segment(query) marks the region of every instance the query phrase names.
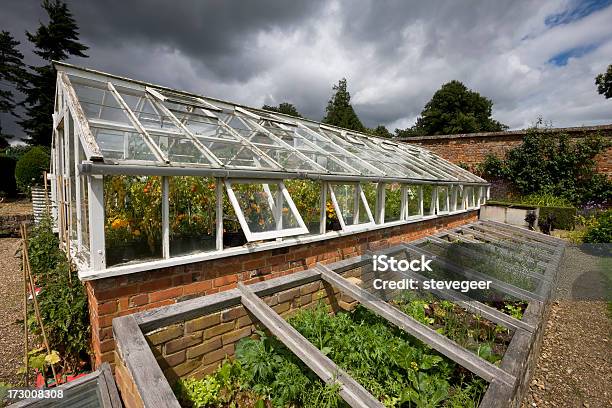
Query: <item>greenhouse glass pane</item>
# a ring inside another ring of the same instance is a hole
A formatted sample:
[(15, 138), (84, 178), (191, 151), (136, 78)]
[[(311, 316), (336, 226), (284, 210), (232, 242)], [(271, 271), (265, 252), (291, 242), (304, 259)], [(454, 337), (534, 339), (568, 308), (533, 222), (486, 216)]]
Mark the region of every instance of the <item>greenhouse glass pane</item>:
[(448, 187), (444, 186), (439, 186), (437, 192), (438, 207), (438, 212), (441, 213), (445, 213), (449, 211), (448, 204)]
[(161, 178), (150, 176), (104, 176), (104, 192), (106, 265), (110, 266), (132, 262), (144, 262), (162, 258), (161, 205)]
[(423, 212), (425, 216), (429, 215), (433, 215), (435, 212), (435, 187), (431, 185), (422, 185), (423, 207)]
[(210, 162), (207, 158), (195, 145), (192, 140), (186, 137), (179, 137), (163, 135), (150, 134), (151, 137), (155, 143), (166, 155), (171, 162), (175, 162), (201, 164), (210, 164)]
[(286, 170), (297, 171), (307, 171), (311, 172), (317, 170), (314, 165), (301, 157), (298, 153), (282, 148), (271, 148), (258, 146), (265, 154)]
[(465, 187), (460, 185), (459, 186), (455, 186), (456, 196), (456, 209), (457, 211), (466, 209), (465, 208), (465, 200), (464, 191)]
[(134, 131), (123, 131), (114, 129), (110, 129), (98, 127), (92, 127), (91, 129), (95, 139), (99, 146), (105, 159), (130, 160), (138, 160), (157, 161), (155, 157), (141, 135)]
[(225, 141), (213, 141), (203, 138), (199, 138), (203, 145), (205, 145), (224, 165), (238, 167), (262, 168), (269, 169), (275, 169), (272, 165), (267, 162), (261, 155), (253, 151), (247, 146), (235, 142)]
[(417, 185), (408, 185), (406, 189), (407, 198), (408, 206), (407, 204), (408, 210), (408, 217), (421, 216), (422, 214), (420, 202), (421, 187)]
[(216, 195), (214, 178), (208, 178), (191, 176), (169, 177), (169, 214), (170, 236), (170, 253), (171, 257), (206, 251), (216, 250)]
[(339, 211), (346, 226), (368, 223), (372, 221), (369, 217), (363, 199), (359, 193), (357, 184), (344, 184), (340, 185), (332, 185), (332, 189), (335, 196)]
[(474, 187), (472, 186), (466, 186), (465, 188), (464, 186), (465, 192), (465, 194), (467, 198), (467, 208), (474, 208), (476, 204), (475, 203), (475, 194)]
[(320, 230), (320, 219), (321, 195), (322, 183), (314, 180), (293, 179), (283, 181), (290, 195), (294, 201), (298, 211), (307, 227), (310, 234), (319, 234)]
[(386, 222), (397, 221), (401, 219), (401, 185), (397, 183), (392, 184), (385, 184), (385, 206), (384, 221)]
[(131, 122), (126, 114), (110, 91), (106, 89), (83, 85), (75, 82), (73, 86), (82, 107), (88, 119), (99, 119), (111, 122), (115, 122), (123, 124), (129, 124), (131, 127)]

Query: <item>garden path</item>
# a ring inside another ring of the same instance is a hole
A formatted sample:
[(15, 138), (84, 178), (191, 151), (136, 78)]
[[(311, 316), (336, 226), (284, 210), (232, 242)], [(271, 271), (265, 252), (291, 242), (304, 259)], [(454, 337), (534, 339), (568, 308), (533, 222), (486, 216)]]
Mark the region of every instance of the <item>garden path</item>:
[(17, 375), (17, 370), (22, 366), (24, 349), (23, 340), (23, 280), (20, 266), (21, 262), (20, 255), (15, 256), (15, 251), (19, 248), (20, 238), (0, 238), (0, 381), (12, 385), (19, 385), (23, 379), (22, 375)]
[(612, 318), (606, 300), (612, 300), (609, 294), (610, 287), (605, 274), (611, 275), (612, 271), (610, 257), (606, 261), (575, 246), (567, 247), (559, 272), (560, 274), (556, 294), (556, 299), (552, 305), (545, 332), (541, 352), (528, 393), (522, 404), (523, 408), (530, 407), (612, 407)]

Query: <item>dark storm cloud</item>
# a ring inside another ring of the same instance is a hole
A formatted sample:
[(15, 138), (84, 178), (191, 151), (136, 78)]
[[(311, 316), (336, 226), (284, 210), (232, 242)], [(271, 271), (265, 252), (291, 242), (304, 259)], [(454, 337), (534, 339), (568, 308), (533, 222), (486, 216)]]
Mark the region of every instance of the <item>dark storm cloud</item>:
[[(383, 123), (391, 129), (410, 126), (432, 95), (444, 83), (456, 78), (494, 101), (494, 117), (514, 128), (529, 125), (539, 115), (559, 126), (609, 122), (612, 101), (606, 101), (595, 92), (593, 77), (605, 69), (612, 54), (612, 5), (585, 13), (575, 13), (583, 7), (584, 0), (549, 2), (529, 0), (519, 2), (455, 1), (434, 2), (387, 0), (383, 2), (372, 0), (291, 1), (275, 0), (251, 1), (190, 1), (134, 0), (86, 1), (69, 0), (68, 4), (79, 25), (81, 40), (90, 47), (88, 59), (74, 59), (69, 62), (113, 73), (254, 106), (291, 101), (303, 115), (317, 120), (321, 119), (333, 85), (342, 77), (347, 77), (354, 108), (368, 127)], [(28, 64), (39, 64), (25, 39), (24, 30), (36, 30), (39, 20), (47, 21), (37, 0), (1, 0), (0, 28), (9, 30), (20, 40)], [(549, 59), (585, 45), (597, 44), (596, 48), (583, 55), (568, 57), (563, 66), (551, 64)], [(563, 24), (546, 25), (547, 17), (565, 13), (577, 17)], [(2, 125), (7, 130), (11, 125), (2, 116)]]

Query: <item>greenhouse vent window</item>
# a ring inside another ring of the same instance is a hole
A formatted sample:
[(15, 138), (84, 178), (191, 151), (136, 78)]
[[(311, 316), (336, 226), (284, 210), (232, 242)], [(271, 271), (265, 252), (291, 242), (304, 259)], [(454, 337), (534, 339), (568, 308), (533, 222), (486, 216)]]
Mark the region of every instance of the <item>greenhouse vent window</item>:
[(57, 81), (53, 129), (51, 176), (53, 211), (63, 246), (77, 263), (81, 279), (87, 280), (185, 264), (241, 254), (313, 242), (476, 210), (486, 202), (489, 186), (487, 181), (417, 146), (395, 142), (305, 119), (267, 111), (56, 62)]

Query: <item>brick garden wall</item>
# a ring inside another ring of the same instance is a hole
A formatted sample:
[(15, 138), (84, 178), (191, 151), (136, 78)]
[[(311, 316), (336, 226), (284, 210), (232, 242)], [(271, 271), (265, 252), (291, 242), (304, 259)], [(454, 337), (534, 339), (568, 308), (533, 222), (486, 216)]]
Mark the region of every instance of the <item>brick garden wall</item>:
[[(447, 135), (402, 138), (401, 140), (411, 144), (419, 145), (444, 158), (456, 164), (463, 163), (473, 166), (483, 162), (486, 156), (490, 154), (503, 158), (509, 150), (521, 144), (527, 130), (518, 130), (516, 131)], [(612, 141), (612, 125), (603, 125), (601, 126), (562, 128), (552, 129), (557, 133), (568, 133), (572, 139), (577, 140), (591, 134), (600, 134)], [(598, 171), (612, 177), (612, 147), (597, 157), (597, 165)]]
[[(114, 342), (111, 323), (113, 318), (174, 303), (191, 298), (234, 288), (239, 280), (247, 284), (282, 276), (313, 267), (317, 262), (328, 263), (359, 255), (368, 250), (377, 250), (402, 242), (412, 241), (435, 233), (440, 230), (454, 227), (477, 220), (478, 211), (470, 212), (443, 217), (311, 243), (178, 266), (95, 280), (86, 282), (90, 310), (94, 363), (97, 368), (104, 361), (114, 364)], [(228, 332), (241, 329), (236, 320)]]

